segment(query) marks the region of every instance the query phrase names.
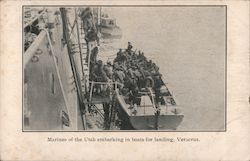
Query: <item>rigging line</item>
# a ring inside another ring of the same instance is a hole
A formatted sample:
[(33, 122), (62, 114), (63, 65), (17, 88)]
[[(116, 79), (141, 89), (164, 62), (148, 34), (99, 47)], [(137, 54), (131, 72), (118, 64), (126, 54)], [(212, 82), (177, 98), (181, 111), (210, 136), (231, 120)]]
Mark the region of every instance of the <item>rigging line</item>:
[(71, 31), (70, 36), (72, 34), (75, 26), (77, 22), (76, 23), (77, 20), (75, 19), (72, 27), (70, 23), (69, 24), (71, 28)]
[[(75, 33), (72, 31), (74, 31), (74, 27), (76, 22), (74, 22), (73, 28), (72, 26), (69, 36), (69, 37), (74, 39), (74, 41), (78, 41), (77, 40)], [(68, 23), (69, 25), (71, 24), (69, 23)], [(75, 21), (76, 21), (76, 20), (75, 19)], [(70, 25), (70, 27), (71, 27), (71, 26)]]
[(67, 16), (66, 15), (67, 19), (67, 23), (69, 26), (71, 31), (70, 32), (69, 36), (70, 38), (74, 30), (75, 25), (77, 24), (77, 18), (76, 16), (72, 26), (71, 25), (70, 20), (69, 22), (69, 17)]
[(81, 86), (79, 86), (79, 82), (80, 82), (78, 73), (77, 72), (77, 68), (76, 70), (74, 59), (72, 55), (72, 49), (69, 41), (69, 37), (68, 33), (69, 33), (68, 29), (66, 25), (67, 25), (67, 21), (66, 17), (65, 8), (61, 8), (60, 11), (61, 9), (63, 24), (63, 28), (65, 33), (65, 37), (67, 45), (69, 59), (70, 61), (71, 67), (75, 82), (75, 84), (77, 88), (77, 94), (81, 104), (83, 103), (82, 93), (81, 88)]
[(78, 24), (79, 26), (78, 22), (78, 18), (77, 15), (78, 17), (77, 12), (75, 7), (75, 13), (76, 21), (77, 25), (76, 26), (77, 30), (78, 42), (80, 54), (80, 59), (82, 71), (82, 75), (84, 78), (84, 72), (83, 63), (82, 52), (80, 38), (79, 28)]
[[(68, 55), (70, 60), (72, 72), (73, 72), (73, 75), (75, 79), (75, 83), (77, 88), (77, 94), (78, 98), (80, 101), (80, 108), (82, 109), (83, 104), (83, 100), (82, 96), (81, 85), (79, 88), (79, 82), (80, 82), (78, 73), (77, 72), (74, 61), (74, 59), (71, 54), (72, 54), (71, 47), (73, 46), (71, 46), (69, 41), (70, 37), (69, 38), (69, 33), (68, 29), (66, 25), (67, 25), (67, 21), (66, 17), (65, 8), (62, 8), (60, 9), (62, 14), (63, 26), (65, 34), (65, 38), (67, 43)], [(83, 125), (85, 130), (87, 129), (86, 122), (86, 120), (81, 117), (83, 120), (83, 124), (85, 125)]]
[(58, 76), (60, 87), (61, 88), (64, 100), (67, 112), (69, 113), (69, 108), (68, 104), (69, 105), (65, 94), (65, 90), (64, 90), (60, 74), (59, 69), (57, 65), (57, 62), (56, 57), (54, 52), (54, 48), (53, 48), (49, 34), (47, 30), (45, 29), (41, 29), (44, 30), (46, 32), (47, 38), (48, 39), (51, 50), (51, 51), (53, 58), (56, 69), (57, 74)]
[[(76, 42), (77, 40), (76, 36), (74, 32), (70, 32), (72, 33), (70, 36), (70, 38), (73, 38)], [(73, 30), (72, 29), (72, 31), (73, 31)]]

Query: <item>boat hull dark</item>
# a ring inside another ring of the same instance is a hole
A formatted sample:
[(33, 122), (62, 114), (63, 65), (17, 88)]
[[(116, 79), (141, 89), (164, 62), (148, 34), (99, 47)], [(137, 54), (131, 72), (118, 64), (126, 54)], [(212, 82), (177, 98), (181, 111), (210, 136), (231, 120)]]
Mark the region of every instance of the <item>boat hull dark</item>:
[[(144, 130), (176, 130), (178, 126), (179, 126), (182, 121), (184, 116), (182, 115), (161, 115), (157, 117), (153, 115), (149, 115), (151, 116), (130, 116), (130, 120), (131, 124), (135, 129)], [(158, 118), (158, 125), (156, 125), (157, 120)]]
[(122, 38), (122, 32), (120, 28), (118, 27), (106, 27), (102, 26), (101, 29), (101, 33), (103, 38), (106, 39), (112, 38), (113, 39), (118, 39)]
[[(133, 115), (129, 114), (127, 109), (128, 107), (124, 103), (122, 99), (123, 99), (123, 96), (119, 95), (117, 100), (118, 102), (117, 110), (119, 119), (123, 121), (122, 122), (121, 130), (176, 130), (182, 121), (184, 117), (184, 115), (180, 113), (181, 114), (168, 113), (170, 114), (160, 114), (160, 115), (156, 117), (152, 112), (151, 116), (150, 114), (140, 115)], [(175, 107), (170, 107), (173, 108)]]

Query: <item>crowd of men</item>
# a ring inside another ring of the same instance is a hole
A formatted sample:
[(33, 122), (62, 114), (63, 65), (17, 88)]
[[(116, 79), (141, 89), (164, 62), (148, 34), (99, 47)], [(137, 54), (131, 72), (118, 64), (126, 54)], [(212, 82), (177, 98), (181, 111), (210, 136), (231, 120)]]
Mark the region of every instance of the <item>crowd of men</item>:
[[(105, 65), (101, 60), (97, 60), (98, 49), (97, 47), (92, 50), (91, 55), (90, 76), (90, 80), (96, 82), (106, 82), (110, 81), (114, 82), (118, 82), (118, 87), (120, 92), (124, 95), (128, 95), (131, 106), (138, 103), (136, 98), (139, 96), (139, 91), (148, 87), (151, 87), (155, 91), (156, 95), (156, 101), (160, 101), (157, 99), (160, 93), (160, 89), (162, 85), (164, 85), (161, 78), (161, 74), (159, 72), (159, 67), (153, 62), (145, 57), (143, 52), (139, 51), (138, 52), (131, 50), (134, 48), (129, 41), (128, 46), (125, 50), (120, 49), (117, 53), (117, 55), (114, 60), (113, 63), (109, 62)], [(96, 85), (95, 87), (97, 93), (106, 93), (107, 89), (105, 85)]]

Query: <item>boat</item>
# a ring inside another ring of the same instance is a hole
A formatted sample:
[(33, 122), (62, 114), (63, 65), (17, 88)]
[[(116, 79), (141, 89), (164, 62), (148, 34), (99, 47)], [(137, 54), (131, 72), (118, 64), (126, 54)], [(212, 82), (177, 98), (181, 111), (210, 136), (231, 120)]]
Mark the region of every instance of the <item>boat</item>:
[(99, 27), (100, 29), (100, 33), (101, 33), (103, 38), (106, 39), (104, 38), (111, 39), (118, 39), (122, 37), (122, 32), (120, 27), (116, 25), (116, 19), (103, 16), (102, 15), (101, 20)]
[(134, 109), (130, 107), (129, 101), (127, 97), (117, 92), (118, 108), (119, 118), (122, 120), (123, 124), (121, 125), (121, 129), (126, 130), (130, 129), (141, 130), (176, 130), (182, 121), (184, 116), (179, 107), (171, 102), (172, 96), (163, 96), (163, 101), (162, 101), (160, 106), (156, 109), (153, 101), (155, 96), (151, 96), (154, 98), (150, 98), (150, 93), (140, 92), (141, 94), (139, 98), (137, 99), (139, 100), (136, 109), (137, 113), (134, 113)]
[(121, 28), (117, 25), (116, 20), (117, 19), (113, 18), (105, 12), (100, 8), (95, 8), (93, 11), (94, 19), (96, 26), (98, 29), (101, 36), (101, 38), (106, 39), (118, 39), (122, 38), (122, 32)]
[(112, 79), (116, 85), (114, 87), (116, 98), (117, 103), (116, 107), (118, 120), (120, 121), (120, 130), (130, 130), (132, 129), (137, 130), (176, 130), (182, 121), (184, 117), (181, 107), (177, 106), (176, 102), (166, 84), (163, 80), (158, 66), (151, 60), (144, 55), (144, 53), (139, 50), (134, 51), (130, 41), (128, 43), (128, 47), (125, 49), (121, 49), (117, 52), (116, 56), (113, 60), (113, 75)]

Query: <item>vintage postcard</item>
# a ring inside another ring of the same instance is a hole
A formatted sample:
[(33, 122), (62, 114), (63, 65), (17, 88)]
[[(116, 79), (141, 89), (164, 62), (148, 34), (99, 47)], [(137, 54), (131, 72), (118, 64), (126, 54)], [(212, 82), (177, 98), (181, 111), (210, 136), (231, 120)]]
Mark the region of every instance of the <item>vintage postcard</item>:
[(0, 81), (1, 89), (1, 160), (249, 160), (250, 141), (249, 134), (250, 121), (249, 116), (249, 1), (164, 1), (160, 2), (144, 1), (127, 2), (123, 1), (66, 1), (1, 1), (1, 66), (1, 77)]

